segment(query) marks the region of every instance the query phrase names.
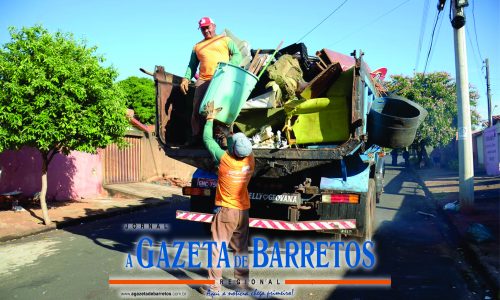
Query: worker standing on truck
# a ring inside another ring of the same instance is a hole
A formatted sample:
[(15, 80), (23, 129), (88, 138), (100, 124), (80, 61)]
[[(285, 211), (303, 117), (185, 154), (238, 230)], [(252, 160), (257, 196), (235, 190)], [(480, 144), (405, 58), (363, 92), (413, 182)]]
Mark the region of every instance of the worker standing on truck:
[(205, 94), (219, 62), (228, 62), (235, 65), (239, 65), (242, 59), (241, 54), (235, 42), (228, 37), (223, 35), (215, 35), (216, 26), (213, 20), (208, 17), (203, 17), (199, 22), (199, 28), (203, 35), (204, 39), (196, 44), (193, 48), (188, 66), (184, 77), (180, 85), (182, 93), (187, 94), (189, 86), (189, 82), (194, 75), (199, 65), (199, 76), (195, 84), (195, 90), (193, 100), (193, 109), (191, 117), (192, 136), (188, 144), (193, 145), (201, 142), (201, 130), (203, 126), (203, 121), (199, 113), (199, 108)]
[[(215, 279), (215, 284), (208, 286), (201, 286), (200, 291), (206, 295), (209, 290), (215, 293), (221, 290), (222, 268), (217, 266), (220, 254), (220, 247), (223, 242), (235, 250), (235, 256), (248, 256), (249, 226), (249, 215), (250, 201), (248, 189), (248, 185), (254, 171), (255, 165), (251, 142), (243, 133), (237, 133), (228, 137), (228, 150), (224, 151), (213, 138), (213, 121), (219, 109), (215, 110), (213, 100), (207, 104), (206, 110), (207, 115), (203, 133), (203, 141), (218, 166), (218, 181), (215, 198), (216, 213), (211, 225), (212, 238), (217, 244), (217, 249), (212, 250), (212, 260), (214, 264), (209, 271), (209, 279)], [(240, 282), (240, 289), (248, 289), (249, 269), (245, 268), (235, 268), (234, 273), (235, 279)]]

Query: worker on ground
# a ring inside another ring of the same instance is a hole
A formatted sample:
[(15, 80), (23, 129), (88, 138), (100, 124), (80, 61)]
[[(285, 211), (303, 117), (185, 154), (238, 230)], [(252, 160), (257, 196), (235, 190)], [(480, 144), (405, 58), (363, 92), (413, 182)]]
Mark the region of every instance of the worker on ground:
[[(248, 256), (249, 228), (249, 213), (250, 203), (248, 185), (254, 171), (255, 165), (251, 142), (243, 133), (230, 134), (228, 138), (228, 150), (224, 151), (213, 138), (213, 120), (220, 109), (214, 110), (212, 100), (206, 108), (207, 115), (203, 133), (203, 141), (218, 166), (218, 181), (215, 198), (215, 215), (211, 225), (212, 238), (217, 244), (217, 249), (212, 250), (212, 259), (213, 265), (209, 272), (209, 279), (215, 279), (215, 284), (208, 286), (201, 286), (200, 291), (206, 295), (209, 289), (213, 294), (221, 291), (222, 268), (217, 268), (220, 252), (220, 247), (223, 242), (235, 250), (235, 256)], [(235, 280), (240, 282), (239, 289), (248, 289), (249, 269), (245, 268), (235, 268), (234, 272)]]
[(193, 109), (191, 118), (192, 136), (188, 144), (191, 145), (201, 143), (201, 131), (203, 127), (203, 120), (199, 113), (199, 108), (205, 94), (219, 62), (228, 62), (235, 65), (239, 65), (242, 58), (241, 54), (236, 44), (229, 37), (222, 35), (215, 35), (216, 26), (213, 20), (208, 17), (203, 17), (199, 22), (199, 27), (204, 39), (196, 44), (193, 48), (188, 66), (184, 77), (180, 85), (182, 93), (187, 94), (190, 80), (195, 74), (199, 65), (199, 76), (195, 84), (195, 90), (193, 100)]

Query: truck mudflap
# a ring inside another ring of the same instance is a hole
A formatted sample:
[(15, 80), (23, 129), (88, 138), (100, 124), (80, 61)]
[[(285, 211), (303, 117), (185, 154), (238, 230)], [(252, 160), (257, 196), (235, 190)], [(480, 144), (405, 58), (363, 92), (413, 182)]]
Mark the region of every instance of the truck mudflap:
[[(305, 221), (294, 222), (279, 220), (264, 219), (254, 218), (250, 218), (249, 222), (249, 226), (253, 228), (267, 229), (291, 231), (310, 231), (333, 230), (349, 230), (356, 229), (356, 219), (327, 220)], [(211, 223), (213, 219), (214, 214), (176, 210), (176, 219), (199, 222)]]

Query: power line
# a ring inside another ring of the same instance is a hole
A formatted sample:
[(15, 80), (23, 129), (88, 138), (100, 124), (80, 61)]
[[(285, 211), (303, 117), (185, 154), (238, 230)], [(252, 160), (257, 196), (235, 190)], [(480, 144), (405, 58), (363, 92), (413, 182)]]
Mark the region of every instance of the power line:
[(406, 0), (397, 6), (383, 14), (379, 16), (373, 20), (366, 24), (356, 29), (339, 40), (325, 47), (328, 47), (335, 44), (336, 44), (342, 41), (350, 36), (354, 33), (370, 25), (371, 25), (380, 19), (384, 17), (397, 9), (410, 1), (411, 0)]
[[(477, 56), (474, 47), (474, 45), (471, 39), (468, 27), (467, 28), (467, 34), (468, 40), (470, 44), (473, 54), (474, 60), (475, 66), (476, 64), (476, 68), (480, 70), (480, 73), (483, 73), (483, 68), (479, 66), (479, 64), (477, 60)], [(481, 80), (481, 82), (483, 86), (485, 85), (484, 78), (481, 76), (479, 76)], [(483, 60), (479, 60), (482, 62), (483, 62)]]
[[(438, 41), (439, 39), (440, 34), (442, 25), (443, 23), (444, 17), (441, 17), (439, 21), (439, 22), (436, 34), (436, 39), (434, 40)], [(432, 60), (434, 52), (435, 52), (435, 47), (434, 47), (431, 52), (431, 54), (429, 60), (430, 61)]]
[[(475, 64), (477, 69), (479, 69), (479, 73), (483, 75), (485, 75), (484, 68), (484, 66), (479, 67), (484, 61), (481, 54), (478, 41), (478, 37), (476, 28), (475, 15), (474, 10), (475, 12), (475, 4), (474, 6), (475, 1), (473, 2), (472, 3), (472, 11), (474, 27), (475, 40), (476, 44), (473, 43), (470, 32), (469, 31), (469, 27), (466, 27), (467, 31), (467, 37), (473, 53), (474, 61)], [(481, 83), (483, 87), (487, 84), (484, 81), (484, 80), (483, 76), (479, 76)], [(479, 60), (481, 63), (478, 63), (477, 56), (475, 49), (476, 47), (479, 55)]]
[(427, 73), (426, 72), (427, 67), (433, 44), (434, 36), (436, 27), (442, 10), (438, 10), (434, 24), (432, 33), (431, 37), (430, 46), (428, 52), (424, 69), (423, 74)]
[(422, 48), (423, 38), (425, 30), (425, 26), (427, 21), (427, 17), (429, 5), (429, 0), (424, 1), (424, 5), (422, 17), (420, 34), (418, 47), (417, 49), (417, 53), (416, 62), (414, 70), (415, 72), (418, 68), (418, 64), (419, 64), (421, 50)]
[(348, 0), (346, 0), (342, 3), (336, 8), (325, 18), (318, 24), (303, 36), (297, 41), (300, 42), (302, 40), (317, 28), (325, 21), (330, 17), (344, 5)]
[(476, 27), (475, 12), (474, 14), (475, 6), (475, 1), (472, 1), (472, 11), (474, 27), (475, 38), (478, 51), (481, 61), (484, 61), (482, 57), (478, 41), (478, 37)]
[[(437, 41), (439, 40), (439, 36), (441, 31), (441, 28), (443, 23), (444, 17), (440, 17), (438, 21), (439, 25), (438, 23), (436, 34), (435, 32), (435, 39), (433, 40)], [(436, 47), (433, 47), (433, 45), (431, 45), (429, 49), (429, 53), (427, 59), (429, 63), (432, 61), (433, 55), (435, 51)], [(426, 70), (426, 68), (423, 73), (423, 76), (425, 76)], [(426, 61), (426, 65), (427, 67), (427, 63)], [(432, 41), (430, 42), (432, 43)]]

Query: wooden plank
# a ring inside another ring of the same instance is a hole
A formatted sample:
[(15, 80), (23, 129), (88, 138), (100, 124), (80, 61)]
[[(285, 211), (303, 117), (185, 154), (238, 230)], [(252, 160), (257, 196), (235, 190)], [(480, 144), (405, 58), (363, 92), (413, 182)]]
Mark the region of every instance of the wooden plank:
[(260, 60), (258, 65), (257, 66), (254, 74), (257, 74), (264, 65), (268, 57), (267, 53), (266, 55), (265, 53), (262, 57), (262, 59)]
[(253, 58), (248, 68), (249, 71), (253, 69), (255, 65), (256, 61), (259, 57), (260, 50), (259, 48), (256, 52), (256, 53)]
[(331, 86), (339, 77), (342, 72), (341, 64), (337, 63), (332, 64), (322, 71), (312, 80), (308, 84), (301, 94), (302, 97), (308, 99), (312, 99), (324, 96), (326, 92)]
[(252, 73), (255, 74), (256, 72), (256, 70), (258, 66), (261, 62), (262, 59), (262, 55), (260, 55), (256, 57), (254, 62), (250, 69), (248, 70)]

